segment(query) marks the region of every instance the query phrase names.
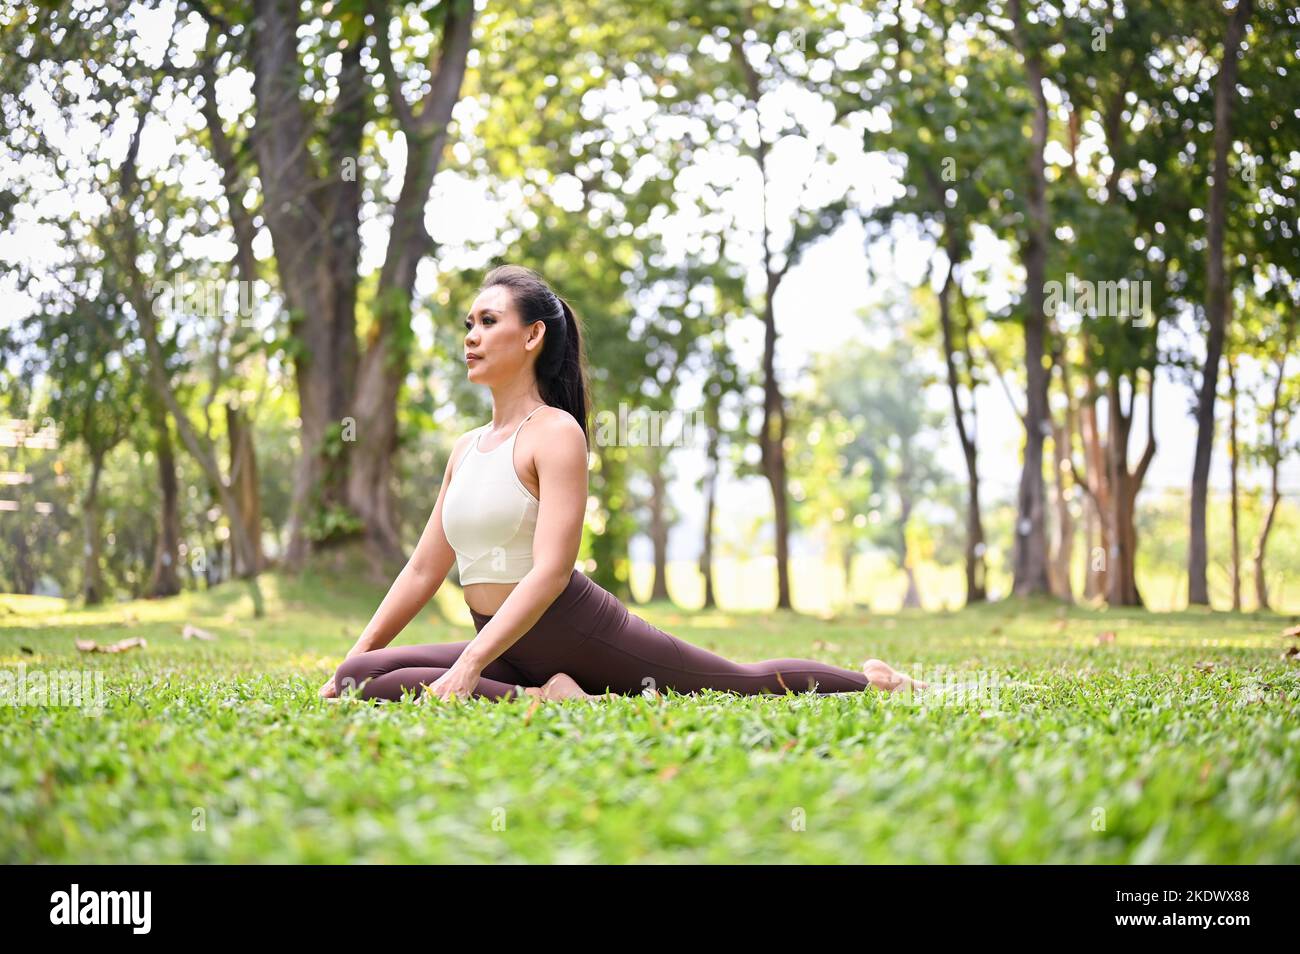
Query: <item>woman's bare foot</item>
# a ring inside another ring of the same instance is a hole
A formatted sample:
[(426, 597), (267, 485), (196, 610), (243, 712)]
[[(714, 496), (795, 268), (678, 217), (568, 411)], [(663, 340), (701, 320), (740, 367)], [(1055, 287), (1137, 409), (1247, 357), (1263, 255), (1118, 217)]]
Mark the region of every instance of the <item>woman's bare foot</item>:
[(571, 677), (564, 673), (556, 673), (542, 687), (525, 689), (526, 693), (537, 697), (545, 701), (558, 701), (568, 699), (600, 699), (604, 696), (586, 693)]
[(894, 669), (879, 659), (869, 659), (863, 665), (863, 671), (874, 688), (889, 692), (895, 692), (910, 688), (927, 689), (928, 683), (914, 680), (905, 674)]

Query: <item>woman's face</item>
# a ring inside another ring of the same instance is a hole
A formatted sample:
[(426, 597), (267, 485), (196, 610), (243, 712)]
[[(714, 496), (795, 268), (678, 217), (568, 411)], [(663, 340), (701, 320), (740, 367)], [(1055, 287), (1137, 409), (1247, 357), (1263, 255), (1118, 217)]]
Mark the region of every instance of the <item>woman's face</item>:
[(465, 329), (464, 352), (469, 380), (479, 384), (492, 385), (507, 382), (522, 372), (540, 354), (544, 325), (542, 321), (526, 327), (515, 307), (509, 288), (498, 285), (484, 290), (476, 298), (463, 324)]

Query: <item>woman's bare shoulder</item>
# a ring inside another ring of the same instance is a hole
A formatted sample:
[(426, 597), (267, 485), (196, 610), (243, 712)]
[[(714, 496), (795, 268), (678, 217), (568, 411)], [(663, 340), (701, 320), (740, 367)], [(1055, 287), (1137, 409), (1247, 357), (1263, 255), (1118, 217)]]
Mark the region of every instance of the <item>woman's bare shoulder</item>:
[(554, 441), (572, 442), (575, 438), (585, 445), (586, 437), (579, 423), (571, 413), (563, 408), (547, 405), (536, 413), (532, 420), (538, 425), (533, 435), (534, 439), (543, 438), (548, 444)]

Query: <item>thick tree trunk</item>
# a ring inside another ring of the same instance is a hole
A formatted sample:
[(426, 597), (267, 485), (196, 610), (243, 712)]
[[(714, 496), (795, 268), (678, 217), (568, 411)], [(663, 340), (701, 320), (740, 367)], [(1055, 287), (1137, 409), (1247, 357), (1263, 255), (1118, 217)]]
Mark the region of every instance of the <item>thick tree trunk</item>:
[(12, 531), (9, 538), (13, 548), (14, 559), (11, 568), (10, 584), (13, 588), (12, 592), (22, 594), (32, 594), (35, 589), (35, 571), (31, 561), (31, 546), (27, 538), (27, 526), (24, 522), (14, 521)]
[(287, 563), (300, 566), (310, 549), (308, 528), (317, 512), (346, 506), (346, 455), (327, 456), (330, 431), (346, 427), (356, 371), (355, 307), (359, 241), (360, 175), (345, 176), (342, 163), (360, 160), (364, 116), (358, 116), (359, 46), (354, 43), (343, 51), (340, 78), (348, 77), (331, 123), (325, 173), (319, 175), (308, 146), (313, 136), (301, 103), (301, 71), (297, 56), (298, 6), (291, 0), (257, 0), (250, 32), (257, 118), (254, 142), (264, 197), (264, 219), (273, 239), (280, 278), (290, 312), (290, 326), (298, 348), (294, 359), (300, 410), (300, 454), (295, 473), (290, 512)]
[(1025, 422), (1026, 437), (1022, 472), (1018, 492), (1013, 562), (1014, 574), (1013, 590), (1018, 596), (1049, 593), (1045, 487), (1042, 470), (1045, 437), (1050, 431), (1047, 400), (1045, 296), (1046, 259), (1050, 233), (1044, 152), (1047, 141), (1049, 115), (1042, 67), (1035, 48), (1024, 36), (1019, 0), (1012, 0), (1011, 8), (1017, 42), (1020, 47), (1034, 103), (1030, 159), (1027, 184), (1028, 226), (1022, 255), (1027, 275), (1024, 315), (1027, 394)]
[(159, 525), (151, 576), (146, 591), (148, 597), (157, 598), (175, 595), (181, 591), (181, 585), (178, 570), (180, 534), (179, 497), (175, 458), (166, 410), (157, 396), (149, 395), (148, 410), (155, 437), (155, 454), (158, 466), (160, 501)]
[(1133, 418), (1133, 404), (1136, 400), (1137, 384), (1135, 375), (1128, 408), (1124, 409), (1118, 380), (1113, 378), (1108, 386), (1107, 399), (1110, 421), (1106, 447), (1108, 481), (1110, 485), (1110, 547), (1108, 573), (1108, 603), (1112, 606), (1144, 606), (1136, 581), (1136, 498), (1155, 452), (1154, 423), (1154, 367), (1149, 372), (1147, 443), (1137, 467), (1130, 473), (1128, 462), (1128, 446)]
[[(401, 191), (394, 207), (387, 254), (379, 278), (375, 305), (376, 323), (358, 371), (354, 406), (357, 426), (357, 444), (351, 457), (347, 493), (350, 508), (361, 518), (372, 553), (377, 560), (396, 562), (403, 558), (394, 481), (394, 463), (398, 446), (397, 401), (409, 364), (411, 304), (419, 263), (434, 247), (424, 224), (425, 206), (447, 144), (452, 111), (459, 98), (471, 44), (474, 4), (450, 1), (443, 5), (445, 11), (439, 57), (427, 95), (418, 112), (411, 111), (403, 98), (388, 55), (387, 19), (382, 21), (380, 60), (388, 83), (387, 89), (407, 143), (407, 159)], [(358, 139), (364, 122), (359, 108), (354, 131)], [(356, 65), (358, 91), (363, 81), (359, 59)]]
[(1116, 511), (1113, 519), (1116, 525), (1112, 538), (1117, 541), (1117, 555), (1112, 564), (1110, 597), (1108, 601), (1111, 606), (1144, 606), (1143, 600), (1137, 586), (1135, 572), (1135, 562), (1137, 543), (1135, 516), (1136, 484), (1130, 478), (1125, 480), (1120, 491), (1112, 495), (1116, 505)]
[(1247, 21), (1252, 14), (1253, 0), (1240, 0), (1229, 18), (1224, 43), (1223, 60), (1215, 82), (1213, 175), (1206, 211), (1207, 243), (1206, 294), (1205, 312), (1208, 325), (1205, 360), (1196, 409), (1197, 433), (1191, 489), (1188, 564), (1189, 585), (1188, 600), (1190, 605), (1209, 605), (1207, 573), (1208, 550), (1207, 531), (1207, 507), (1208, 483), (1215, 428), (1215, 403), (1220, 360), (1226, 335), (1226, 312), (1229, 290), (1226, 285), (1224, 240), (1228, 181), (1227, 161), (1232, 142), (1231, 124), (1238, 66), (1238, 54)]

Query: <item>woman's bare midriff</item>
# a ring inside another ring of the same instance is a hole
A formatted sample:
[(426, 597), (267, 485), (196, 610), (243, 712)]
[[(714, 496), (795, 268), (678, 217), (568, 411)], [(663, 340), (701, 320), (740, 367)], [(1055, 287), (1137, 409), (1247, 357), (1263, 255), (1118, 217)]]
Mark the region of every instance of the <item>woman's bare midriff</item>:
[(491, 616), (496, 614), (509, 595), (518, 584), (514, 583), (498, 583), (482, 582), (469, 584), (463, 587), (464, 598), (468, 607), (481, 615)]

